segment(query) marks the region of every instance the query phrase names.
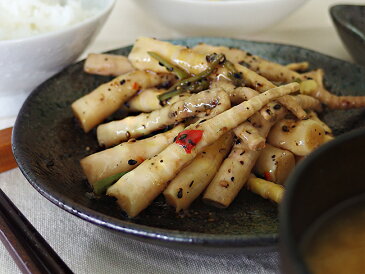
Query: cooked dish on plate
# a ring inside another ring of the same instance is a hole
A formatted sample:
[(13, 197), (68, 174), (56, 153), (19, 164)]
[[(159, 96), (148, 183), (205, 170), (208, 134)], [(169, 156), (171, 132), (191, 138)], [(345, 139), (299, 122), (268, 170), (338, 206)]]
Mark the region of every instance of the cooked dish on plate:
[[(145, 209), (162, 193), (168, 205), (175, 207), (177, 212), (188, 209), (192, 202), (201, 196), (204, 202), (214, 207), (225, 208), (231, 204), (243, 187), (263, 197), (279, 203), (283, 195), (285, 180), (296, 163), (319, 146), (333, 138), (332, 129), (318, 117), (323, 108), (338, 109), (360, 108), (365, 106), (365, 96), (337, 96), (328, 91), (323, 81), (324, 73), (322, 69), (308, 70), (310, 64), (305, 61), (283, 65), (275, 63), (240, 49), (210, 45), (202, 43), (190, 48), (142, 36), (135, 43), (128, 57), (108, 54), (90, 54), (84, 66), (85, 72), (102, 75), (111, 75), (116, 77), (86, 94), (72, 103), (72, 110), (83, 130), (88, 132), (95, 128), (99, 146), (107, 148), (81, 159), (81, 166), (96, 195), (106, 194), (116, 198), (119, 205), (131, 217), (135, 217)], [(127, 110), (130, 114), (122, 119), (105, 122), (107, 118), (121, 108)]]

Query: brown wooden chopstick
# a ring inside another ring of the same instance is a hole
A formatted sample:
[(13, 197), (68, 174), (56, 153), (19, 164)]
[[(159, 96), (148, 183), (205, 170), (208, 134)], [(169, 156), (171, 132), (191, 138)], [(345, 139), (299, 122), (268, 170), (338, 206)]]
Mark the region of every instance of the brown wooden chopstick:
[(0, 172), (3, 172), (11, 169), (17, 167), (17, 164), (12, 153), (11, 144), (11, 140), (12, 128), (5, 128), (7, 129), (0, 130)]
[(73, 273), (57, 254), (24, 216), (9, 199), (4, 192), (0, 188), (0, 239), (3, 243), (17, 264), (22, 273), (41, 273), (39, 274), (48, 273), (52, 274), (55, 273)]

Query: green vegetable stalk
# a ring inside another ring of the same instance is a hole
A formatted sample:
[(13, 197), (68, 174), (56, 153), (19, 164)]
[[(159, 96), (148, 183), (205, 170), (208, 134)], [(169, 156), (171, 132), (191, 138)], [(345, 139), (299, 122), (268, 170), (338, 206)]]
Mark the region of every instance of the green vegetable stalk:
[(160, 65), (164, 66), (168, 71), (175, 73), (180, 80), (183, 79), (187, 78), (191, 75), (185, 71), (185, 70), (174, 64), (168, 60), (157, 53), (149, 51), (148, 53), (150, 56), (158, 61)]
[(186, 92), (198, 92), (207, 89), (209, 86), (209, 82), (207, 78), (217, 67), (225, 62), (225, 56), (222, 54), (215, 54), (215, 53), (207, 56), (207, 60), (209, 64), (208, 68), (195, 76), (185, 79), (179, 81), (174, 85), (166, 92), (158, 96), (159, 100), (162, 101), (166, 100), (181, 93)]
[(98, 181), (93, 185), (93, 189), (95, 194), (100, 195), (105, 193), (108, 187), (109, 187), (116, 182), (124, 175), (129, 172), (122, 172), (105, 178)]

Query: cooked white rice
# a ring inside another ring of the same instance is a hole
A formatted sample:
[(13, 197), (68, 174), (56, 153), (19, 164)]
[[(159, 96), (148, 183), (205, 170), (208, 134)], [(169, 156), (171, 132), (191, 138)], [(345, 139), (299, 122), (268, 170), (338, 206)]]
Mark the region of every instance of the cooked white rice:
[(43, 33), (62, 29), (66, 27), (82, 21), (89, 17), (93, 16), (98, 10), (92, 8), (84, 9), (83, 8), (80, 0), (0, 0), (0, 40), (4, 40), (28, 37)]

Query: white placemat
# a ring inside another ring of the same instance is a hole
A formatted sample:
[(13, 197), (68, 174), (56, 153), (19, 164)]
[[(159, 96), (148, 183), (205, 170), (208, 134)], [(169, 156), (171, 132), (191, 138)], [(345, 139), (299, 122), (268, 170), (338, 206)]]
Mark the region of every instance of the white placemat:
[[(89, 223), (67, 213), (51, 203), (39, 194), (26, 180), (22, 175), (19, 169), (17, 169), (0, 174), (0, 188), (4, 191), (75, 273), (162, 273), (267, 273), (278, 273), (278, 254), (274, 252), (245, 255), (241, 254), (227, 255), (218, 254), (210, 255), (158, 246), (127, 238)], [(10, 274), (19, 272), (15, 264), (2, 245), (0, 245), (0, 273)]]

